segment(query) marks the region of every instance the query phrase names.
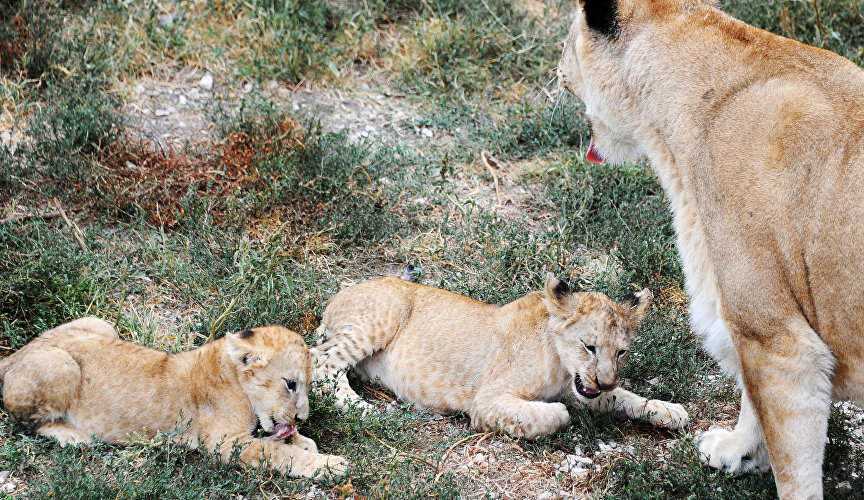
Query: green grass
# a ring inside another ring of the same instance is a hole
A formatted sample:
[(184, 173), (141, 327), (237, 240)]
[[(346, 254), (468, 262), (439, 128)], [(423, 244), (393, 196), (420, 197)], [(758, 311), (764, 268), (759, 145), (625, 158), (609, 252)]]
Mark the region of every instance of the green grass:
[[(588, 164), (580, 152), (588, 133), (578, 102), (547, 97), (570, 4), (468, 0), (423, 0), (344, 2), (214, 0), (157, 5), (151, 2), (11, 2), (0, 7), (0, 40), (15, 40), (24, 18), (28, 31), (19, 53), (0, 48), (0, 105), (24, 123), (25, 139), (15, 149), (0, 147), (0, 214), (51, 211), (56, 197), (83, 231), (84, 251), (62, 218), (26, 218), (0, 224), (0, 349), (9, 353), (48, 328), (89, 313), (116, 323), (122, 338), (172, 352), (194, 348), (209, 336), (258, 324), (284, 323), (311, 341), (325, 302), (343, 283), (378, 276), (413, 262), (424, 281), (488, 302), (505, 303), (541, 286), (547, 270), (570, 278), (575, 288), (602, 290), (616, 297), (649, 286), (657, 302), (639, 332), (623, 376), (629, 388), (643, 395), (683, 402), (699, 429), (717, 421), (733, 423), (737, 396), (690, 330), (667, 201), (646, 164), (613, 167)], [(701, 466), (691, 432), (673, 433), (571, 406), (571, 425), (537, 442), (494, 437), (506, 449), (503, 469), (481, 474), (454, 469), (492, 441), (478, 445), (465, 415), (441, 417), (404, 405), (365, 417), (338, 412), (329, 396), (312, 395), (312, 414), (303, 429), (327, 452), (347, 455), (352, 462), (349, 488), (368, 498), (460, 498), (495, 491), (494, 484), (529, 495), (520, 485), (605, 498), (763, 498), (774, 493), (771, 474), (733, 476)], [(0, 467), (25, 482), (19, 491), (29, 498), (261, 498), (307, 494), (313, 484), (260, 469), (247, 469), (165, 441), (65, 449), (36, 435), (32, 424), (0, 416)], [(129, 84), (144, 76), (167, 79), (183, 64), (213, 72), (225, 87), (208, 106), (220, 142), (198, 151), (161, 152), (135, 141), (122, 109)], [(302, 81), (340, 91), (349, 98), (357, 81), (402, 94), (415, 112), (400, 125), (435, 129), (436, 142), (413, 140), (352, 142), (347, 133), (330, 133), (314, 114), (295, 112), (256, 90), (240, 95), (238, 84), (273, 79), (292, 88)], [(726, 8), (746, 21), (838, 52), (862, 64), (861, 10), (853, 0), (819, 0), (819, 28), (813, 3), (793, 1), (734, 2)], [(864, 454), (848, 444), (852, 430), (836, 411), (831, 420), (826, 458), (826, 496), (849, 479), (855, 492), (864, 490)], [(597, 440), (633, 445), (636, 451), (598, 462), (601, 469), (581, 483), (554, 471), (559, 460), (577, 444), (590, 454), (598, 449)], [(495, 204), (491, 173), (477, 160), (485, 149), (504, 162), (497, 167), (504, 196), (524, 190), (520, 205)], [(154, 22), (163, 7), (187, 13), (165, 28)], [(323, 482), (319, 489), (338, 499), (349, 482)], [(444, 470), (438, 463), (450, 447), (464, 439), (450, 454)], [(131, 175), (127, 161), (147, 170)]]

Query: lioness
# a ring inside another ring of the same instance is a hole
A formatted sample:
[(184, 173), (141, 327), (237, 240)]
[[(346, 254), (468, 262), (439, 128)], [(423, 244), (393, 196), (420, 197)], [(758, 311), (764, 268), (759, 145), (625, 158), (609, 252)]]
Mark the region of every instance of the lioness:
[(455, 293), (390, 277), (366, 281), (342, 290), (328, 301), (318, 333), (328, 340), (310, 350), (316, 362), (316, 379), (336, 378), (336, 395), (340, 405), (370, 406), (350, 388), (345, 372), (350, 366), (361, 379), (378, 380), (400, 398), (441, 412), (468, 411), (473, 428), (498, 429), (529, 438), (552, 433), (570, 420), (567, 410), (560, 400), (569, 395), (596, 410), (614, 411), (676, 429), (688, 424), (688, 415), (681, 405), (644, 398), (618, 387), (619, 372), (628, 356), (631, 337), (650, 304), (653, 295), (646, 289), (617, 303), (600, 292), (571, 293), (565, 283), (548, 274), (544, 291), (534, 292), (503, 306), (486, 304)]
[[(240, 458), (245, 464), (256, 465), (265, 456), (273, 467), (292, 476), (312, 476), (318, 469), (339, 474), (345, 471), (346, 462), (341, 457), (319, 454), (315, 442), (297, 433), (295, 424), (309, 415), (308, 384), (311, 374), (311, 362), (305, 342), (298, 334), (281, 327), (262, 327), (229, 334), (218, 340), (191, 351), (171, 355), (120, 340), (113, 327), (102, 319), (87, 317), (70, 322), (44, 333), (0, 363), (3, 403), (13, 415), (44, 422), (36, 431), (41, 435), (55, 438), (63, 445), (92, 442), (94, 436), (107, 442), (123, 442), (138, 436), (151, 438), (160, 430), (186, 429), (181, 439), (194, 448), (202, 442), (208, 450), (218, 452), (223, 460), (230, 458), (234, 444), (241, 446)], [(261, 439), (252, 436), (257, 422), (271, 435)]]
[(864, 71), (838, 55), (763, 31), (728, 16), (708, 0), (581, 0), (559, 64), (560, 82), (583, 101), (592, 131), (588, 160), (625, 163), (646, 154), (670, 200), (695, 330), (705, 336), (705, 347), (736, 380), (742, 391), (741, 413), (734, 431), (715, 429), (702, 435), (699, 447), (709, 465), (735, 472), (772, 466), (781, 498), (822, 498), (821, 472), (831, 397), (864, 403), (864, 129)]

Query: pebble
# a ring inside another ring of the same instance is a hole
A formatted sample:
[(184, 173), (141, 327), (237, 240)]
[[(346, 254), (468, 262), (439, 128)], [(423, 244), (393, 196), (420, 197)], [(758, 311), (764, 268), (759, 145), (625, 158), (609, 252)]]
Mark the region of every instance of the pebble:
[(202, 96), (197, 88), (192, 88), (188, 93), (189, 98), (197, 100)]
[(275, 80), (271, 80), (268, 85), (269, 89), (274, 90), (272, 89), (276, 89), (279, 85), (277, 81)]
[(551, 492), (545, 492), (540, 494), (535, 498), (538, 500), (549, 500), (553, 498), (554, 494)]
[(146, 89), (142, 84), (137, 84), (134, 90), (136, 94), (140, 94), (144, 93)]
[(243, 88), (244, 88), (244, 92), (248, 93), (249, 92), (253, 89), (253, 85), (250, 83), (246, 83)]
[(428, 138), (432, 138), (434, 134), (432, 130), (426, 127), (422, 127), (421, 130), (421, 134), (426, 137)]
[(7, 131), (3, 131), (5, 132), (0, 133), (0, 142), (7, 144), (11, 143), (11, 133)]
[[(138, 166), (130, 161), (126, 160), (125, 165), (128, 169), (132, 169), (133, 170), (138, 168)], [(0, 482), (2, 482), (2, 473), (0, 473)]]
[(9, 477), (11, 473), (11, 471), (0, 471), (0, 483), (5, 483)]
[(164, 28), (170, 26), (173, 22), (175, 17), (174, 14), (164, 13), (157, 16), (157, 21), (159, 25)]
[(184, 105), (187, 103), (187, 99), (184, 95), (180, 95), (179, 98), (179, 104)]
[(213, 86), (213, 79), (212, 75), (208, 73), (203, 76), (199, 82), (199, 85), (203, 90), (208, 91), (212, 90)]
[(659, 377), (655, 377), (649, 380), (648, 379), (648, 384), (652, 386), (656, 386), (660, 383), (660, 379)]
[(593, 465), (593, 461), (590, 458), (567, 454), (560, 464), (557, 470), (563, 473), (569, 474), (571, 478), (583, 476), (587, 474)]
[(156, 117), (163, 117), (167, 116), (171, 114), (169, 110), (163, 109), (157, 109), (154, 113)]
[(847, 494), (852, 492), (852, 487), (850, 482), (848, 481), (844, 481), (837, 484), (836, 488), (839, 494)]

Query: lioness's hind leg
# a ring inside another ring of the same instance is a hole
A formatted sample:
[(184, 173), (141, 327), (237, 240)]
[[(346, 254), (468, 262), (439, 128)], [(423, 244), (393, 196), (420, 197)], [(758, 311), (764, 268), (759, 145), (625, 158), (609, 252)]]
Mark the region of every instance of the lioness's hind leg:
[(73, 444), (89, 443), (93, 442), (92, 437), (86, 435), (66, 424), (61, 422), (51, 422), (41, 425), (36, 431), (43, 436), (56, 439), (62, 446)]
[(4, 376), (2, 394), (4, 403), (9, 411), (14, 414), (36, 420), (56, 420), (62, 418), (73, 402), (81, 379), (80, 368), (75, 360), (65, 351), (59, 348), (47, 346), (36, 346), (25, 353), (10, 367)]

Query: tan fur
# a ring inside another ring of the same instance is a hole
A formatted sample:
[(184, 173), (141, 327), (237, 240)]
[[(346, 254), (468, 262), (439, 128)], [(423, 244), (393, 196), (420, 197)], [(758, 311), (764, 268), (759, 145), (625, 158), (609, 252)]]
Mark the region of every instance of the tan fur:
[[(700, 0), (582, 0), (558, 66), (562, 84), (585, 102), (596, 153), (610, 161), (626, 161), (647, 155), (670, 200), (695, 331), (705, 336), (707, 349), (738, 382), (742, 390), (742, 410), (736, 430), (714, 429), (701, 436), (700, 449), (709, 465), (735, 472), (772, 466), (781, 498), (822, 498), (821, 469), (831, 397), (864, 403), (864, 120), (864, 71), (840, 56), (747, 25)], [(619, 32), (610, 38), (587, 26), (585, 10), (617, 4)]]
[[(680, 405), (654, 400), (650, 401), (617, 387), (619, 372), (626, 358), (633, 329), (642, 319), (652, 298), (647, 288), (629, 302), (620, 305), (598, 292), (571, 293), (563, 290), (554, 276), (548, 275), (545, 291), (535, 292), (503, 306), (489, 305), (451, 292), (390, 277), (366, 281), (343, 290), (330, 299), (318, 331), (327, 341), (310, 351), (317, 362), (316, 378), (335, 378), (339, 404), (369, 407), (350, 387), (344, 372), (351, 367), (364, 380), (377, 380), (400, 398), (441, 412), (468, 411), (474, 428), (497, 429), (531, 438), (553, 432), (570, 420), (561, 399), (569, 395), (597, 410), (618, 412), (673, 428), (688, 424), (687, 412)], [(587, 388), (603, 390), (600, 396), (590, 400), (576, 391), (574, 374)]]
[[(282, 327), (264, 327), (233, 334), (191, 351), (171, 355), (120, 340), (112, 325), (95, 317), (76, 320), (46, 332), (0, 363), (3, 403), (13, 415), (44, 422), (36, 431), (66, 444), (92, 442), (94, 436), (106, 442), (126, 442), (132, 439), (153, 437), (160, 431), (185, 430), (179, 438), (193, 447), (203, 445), (227, 461), (235, 444), (241, 448), (240, 458), (245, 464), (256, 465), (266, 457), (274, 468), (294, 476), (313, 476), (316, 470), (343, 474), (346, 463), (341, 457), (318, 454), (315, 442), (297, 433), (290, 437), (291, 443), (253, 438), (257, 420), (266, 431), (272, 431), (275, 424), (293, 424), (308, 417), (308, 385), (311, 374), (311, 360), (305, 343), (299, 335)], [(296, 390), (289, 390), (285, 379), (296, 381)]]

